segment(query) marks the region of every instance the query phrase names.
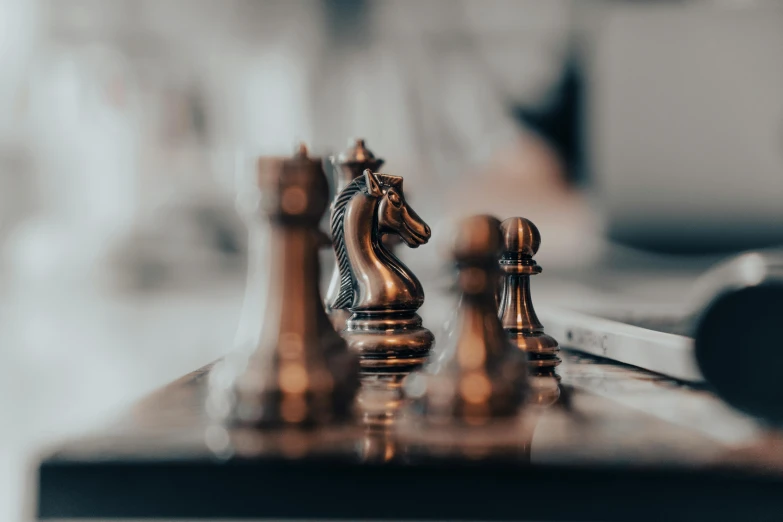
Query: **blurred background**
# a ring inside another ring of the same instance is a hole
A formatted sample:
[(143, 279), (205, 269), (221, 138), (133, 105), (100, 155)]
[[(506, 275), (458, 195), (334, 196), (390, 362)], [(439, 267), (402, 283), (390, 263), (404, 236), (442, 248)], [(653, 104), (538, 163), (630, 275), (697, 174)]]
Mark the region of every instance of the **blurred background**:
[[(619, 301), (618, 294), (676, 304), (694, 275), (719, 258), (746, 249), (779, 245), (783, 236), (783, 2), (771, 0), (0, 0), (0, 410), (0, 517), (11, 520), (29, 517), (35, 459), (49, 444), (106, 419), (143, 394), (228, 352), (246, 333), (259, 330), (250, 302), (261, 292), (248, 277), (248, 252), (264, 242), (249, 232), (242, 215), (254, 158), (261, 154), (290, 154), (301, 139), (318, 155), (340, 152), (350, 137), (364, 137), (373, 153), (387, 160), (383, 171), (404, 176), (408, 200), (434, 230), (433, 245), (400, 253), (418, 274), (440, 270), (438, 234), (454, 216), (478, 212), (530, 218), (540, 227), (544, 242), (537, 260), (544, 268), (536, 301)], [(437, 325), (445, 311), (423, 308), (424, 321)], [(667, 283), (638, 275), (664, 270)]]

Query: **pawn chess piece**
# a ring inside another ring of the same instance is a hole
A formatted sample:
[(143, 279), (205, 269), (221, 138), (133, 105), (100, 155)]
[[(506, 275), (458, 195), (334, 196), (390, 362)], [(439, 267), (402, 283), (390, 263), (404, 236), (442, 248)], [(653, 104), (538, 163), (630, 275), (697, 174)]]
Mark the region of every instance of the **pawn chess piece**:
[(336, 423), (351, 417), (355, 395), (359, 386), (359, 365), (357, 356), (348, 349), (344, 340), (333, 328), (324, 310), (319, 288), (319, 249), (324, 235), (318, 228), (318, 223), (328, 204), (328, 186), (320, 159), (308, 157), (306, 148), (302, 146), (292, 158), (263, 157), (258, 162), (258, 182), (261, 194), (261, 210), (269, 226), (270, 271), (275, 275), (268, 290), (261, 336), (255, 351), (248, 358), (243, 372), (238, 375), (233, 385), (233, 403), (230, 416), (233, 423), (257, 426), (300, 426)]
[(555, 369), (561, 362), (558, 356), (559, 346), (555, 339), (544, 333), (544, 329), (534, 310), (530, 290), (530, 276), (540, 273), (543, 269), (532, 259), (539, 249), (541, 238), (537, 227), (529, 220), (519, 217), (513, 217), (501, 222), (500, 229), (503, 240), (503, 252), (498, 265), (505, 274), (499, 310), (499, 314), (503, 327), (513, 344), (528, 355), (529, 364), (537, 375), (557, 377)]
[(340, 275), (339, 292), (332, 305), (335, 310), (349, 310), (351, 314), (342, 333), (350, 348), (359, 353), (363, 370), (367, 372), (405, 372), (416, 368), (425, 362), (434, 340), (432, 333), (422, 326), (422, 320), (416, 312), (424, 302), (423, 288), (413, 273), (382, 244), (381, 234), (397, 234), (411, 249), (427, 243), (431, 235), (430, 228), (407, 203), (404, 197), (402, 177), (375, 173), (368, 169), (340, 192), (332, 207), (331, 232)]
[[(367, 168), (376, 173), (384, 163), (384, 159), (376, 158), (372, 152), (366, 148), (365, 139), (356, 139), (349, 142), (347, 149), (336, 157), (329, 157), (336, 173), (335, 186), (335, 200), (348, 184), (363, 174)], [(325, 299), (325, 308), (334, 327), (338, 332), (345, 328), (347, 320), (350, 316), (350, 312), (344, 308), (335, 308), (334, 305), (340, 292), (340, 274), (339, 265), (335, 264)]]
[(461, 221), (451, 252), (458, 269), (457, 288), (461, 295), (454, 331), (437, 358), (430, 362), (422, 373), (411, 375), (405, 389), (413, 401), (413, 411), (427, 422), (438, 425), (454, 425), (482, 426), (499, 419), (509, 419), (516, 416), (527, 397), (528, 387), (528, 369), (525, 354), (514, 347), (506, 335), (498, 318), (495, 296), (498, 271), (498, 258), (502, 244), (498, 219), (480, 214)]

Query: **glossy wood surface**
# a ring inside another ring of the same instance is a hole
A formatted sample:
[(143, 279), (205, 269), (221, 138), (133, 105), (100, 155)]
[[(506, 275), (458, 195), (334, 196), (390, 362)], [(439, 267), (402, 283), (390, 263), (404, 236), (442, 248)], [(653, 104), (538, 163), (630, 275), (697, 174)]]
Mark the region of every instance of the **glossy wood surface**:
[[(558, 400), (551, 405), (530, 405), (518, 422), (473, 430), (423, 433), (403, 417), (396, 426), (384, 428), (352, 425), (309, 432), (226, 430), (211, 422), (203, 406), (212, 365), (193, 372), (146, 398), (102, 430), (64, 444), (42, 462), (39, 473), (39, 514), (40, 518), (143, 517), (363, 519), (554, 520), (680, 520), (696, 518), (753, 520), (783, 512), (783, 447), (776, 435), (761, 430), (754, 422), (733, 412), (710, 393), (635, 369), (565, 352)], [(538, 399), (545, 404), (553, 389), (540, 382)]]

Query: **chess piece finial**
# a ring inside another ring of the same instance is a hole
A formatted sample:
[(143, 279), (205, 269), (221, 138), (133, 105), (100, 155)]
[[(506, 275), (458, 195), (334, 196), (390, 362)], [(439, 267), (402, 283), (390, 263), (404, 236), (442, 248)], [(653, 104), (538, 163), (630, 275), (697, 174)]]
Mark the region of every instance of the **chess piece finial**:
[(349, 182), (362, 173), (364, 169), (360, 170), (357, 175), (356, 170), (360, 164), (367, 168), (379, 168), (384, 162), (384, 160), (376, 157), (366, 146), (365, 138), (355, 138), (348, 141), (347, 148), (335, 158), (331, 159), (336, 166), (341, 168), (345, 167), (349, 169), (344, 178)]
[[(349, 140), (347, 149), (337, 156), (329, 157), (336, 174), (335, 184), (337, 197), (349, 183), (363, 174), (365, 170), (369, 169), (373, 172), (377, 172), (384, 163), (384, 159), (378, 158), (366, 147), (365, 140), (361, 138)], [(335, 264), (325, 298), (325, 308), (336, 330), (341, 331), (345, 328), (347, 319), (351, 316), (347, 309), (334, 308), (334, 304), (340, 291), (340, 275), (339, 266)]]
[(423, 372), (410, 377), (405, 389), (413, 400), (414, 410), (434, 424), (449, 424), (455, 422), (473, 426), (486, 424), (495, 419), (514, 417), (518, 413), (527, 396), (528, 386), (528, 369), (525, 355), (511, 344), (498, 319), (495, 297), (499, 255), (502, 243), (498, 220), (492, 216), (480, 215), (465, 219), (460, 223), (451, 252), (458, 269), (457, 288), (461, 296), (454, 331), (437, 358), (430, 362)]
[(269, 225), (270, 272), (275, 275), (268, 290), (262, 332), (255, 350), (249, 357), (243, 372), (236, 379), (233, 386), (234, 401), (231, 416), (234, 422), (259, 426), (294, 426), (333, 423), (352, 416), (353, 401), (359, 385), (359, 360), (331, 325), (324, 310), (319, 289), (319, 221), (328, 206), (328, 186), (320, 158), (308, 158), (306, 146), (302, 145), (291, 158), (265, 157), (259, 158), (257, 180), (261, 195), (261, 213)]
[(501, 222), (500, 229), (503, 239), (503, 252), (498, 265), (505, 274), (499, 309), (499, 315), (504, 329), (513, 343), (521, 350), (527, 353), (530, 364), (537, 374), (556, 376), (555, 367), (561, 362), (558, 356), (559, 346), (555, 339), (544, 333), (544, 328), (537, 317), (533, 306), (530, 289), (530, 276), (540, 273), (542, 269), (533, 259), (540, 246), (541, 238), (537, 227), (529, 220), (519, 217), (513, 217)]
[(404, 196), (402, 177), (376, 173), (368, 169), (343, 189), (333, 203), (331, 218), (331, 232), (340, 276), (338, 293), (331, 305), (333, 309), (348, 309), (351, 314), (342, 333), (351, 348), (360, 354), (362, 366), (365, 371), (405, 371), (419, 366), (425, 361), (434, 340), (432, 333), (422, 326), (421, 318), (416, 312), (425, 300), (421, 283), (411, 271), (381, 243), (381, 234), (397, 234), (411, 249), (427, 243), (431, 235), (430, 228), (407, 203)]

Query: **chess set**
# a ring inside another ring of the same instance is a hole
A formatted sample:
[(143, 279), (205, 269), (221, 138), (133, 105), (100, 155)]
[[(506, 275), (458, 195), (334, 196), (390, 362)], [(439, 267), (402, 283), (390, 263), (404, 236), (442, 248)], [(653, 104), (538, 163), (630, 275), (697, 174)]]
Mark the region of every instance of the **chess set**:
[[(753, 519), (777, 515), (783, 508), (783, 446), (776, 436), (729, 409), (709, 389), (568, 349), (567, 340), (548, 336), (534, 309), (529, 279), (542, 271), (535, 258), (542, 241), (537, 227), (525, 217), (468, 216), (457, 224), (448, 243), (457, 303), (443, 338), (436, 339), (418, 313), (425, 298), (420, 280), (394, 253), (397, 248), (422, 246), (431, 239), (431, 229), (406, 201), (402, 177), (378, 172), (383, 164), (360, 139), (332, 160), (341, 177), (332, 204), (323, 161), (301, 146), (292, 157), (262, 157), (257, 163), (258, 217), (267, 222), (272, 282), (265, 297), (263, 328), (257, 344), (189, 374), (141, 401), (111, 425), (61, 445), (41, 462), (38, 473), (38, 518), (219, 518), (381, 520), (605, 520)], [(321, 298), (319, 250), (332, 247), (336, 262), (325, 297)], [(318, 225), (330, 207), (328, 236)]]

